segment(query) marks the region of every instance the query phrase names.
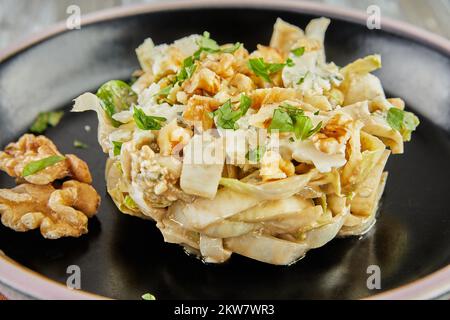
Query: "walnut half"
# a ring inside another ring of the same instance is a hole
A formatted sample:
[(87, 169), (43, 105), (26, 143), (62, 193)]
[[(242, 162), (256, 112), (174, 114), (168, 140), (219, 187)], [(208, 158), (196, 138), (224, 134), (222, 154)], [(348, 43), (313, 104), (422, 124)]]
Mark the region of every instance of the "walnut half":
[(61, 154), (51, 140), (43, 136), (35, 136), (31, 134), (24, 134), (17, 142), (9, 144), (4, 151), (0, 152), (0, 170), (4, 171), (9, 175), (16, 178), (23, 179), (27, 182), (39, 185), (46, 185), (56, 180), (68, 177), (72, 177), (84, 183), (92, 183), (92, 178), (86, 163), (74, 155), (67, 155), (65, 160), (48, 167), (32, 175), (22, 178), (22, 173), (26, 165), (34, 161)]
[(88, 184), (73, 180), (70, 180), (63, 183), (60, 189), (56, 189), (51, 185), (44, 185), (22, 184), (12, 189), (0, 189), (0, 210), (1, 220), (4, 225), (16, 231), (22, 232), (39, 228), (42, 235), (48, 239), (57, 239), (63, 237), (78, 237), (87, 232), (87, 228), (88, 218), (92, 217), (97, 211), (100, 202), (100, 198), (95, 189)]
[[(51, 140), (43, 136), (35, 136), (31, 134), (25, 134), (16, 143), (10, 143), (0, 155), (0, 169), (16, 179), (16, 183), (23, 183), (12, 189), (0, 189), (0, 211), (1, 221), (5, 226), (17, 231), (22, 232), (39, 228), (42, 235), (49, 239), (57, 239), (63, 237), (78, 237), (87, 232), (88, 219), (96, 214), (100, 201), (99, 195), (91, 185), (92, 177), (87, 164), (75, 155), (65, 155), (63, 160), (48, 166), (30, 175), (23, 176), (24, 169), (28, 164), (53, 156), (62, 156)], [(71, 180), (66, 181), (69, 176)]]

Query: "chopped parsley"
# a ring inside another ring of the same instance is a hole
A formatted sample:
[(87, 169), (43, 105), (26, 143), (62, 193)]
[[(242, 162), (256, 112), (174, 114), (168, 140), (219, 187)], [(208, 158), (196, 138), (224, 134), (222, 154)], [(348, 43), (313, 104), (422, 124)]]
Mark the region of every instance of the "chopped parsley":
[(157, 130), (161, 129), (162, 125), (166, 120), (167, 119), (163, 117), (153, 116), (146, 115), (142, 109), (135, 107), (134, 110), (133, 117), (138, 128), (142, 129), (143, 130)]
[(307, 71), (304, 76), (300, 78), (296, 84), (299, 85), (300, 85), (304, 82), (306, 78), (309, 74), (309, 71)]
[(416, 129), (420, 122), (418, 118), (413, 113), (404, 111), (397, 108), (393, 107), (388, 110), (387, 117), (387, 121), (390, 126), (401, 133), (404, 140), (409, 141), (411, 136), (411, 132)]
[(104, 109), (110, 120), (112, 124), (116, 127), (120, 126), (122, 124), (111, 116), (115, 115), (114, 114), (125, 110), (129, 110), (131, 106), (137, 102), (137, 95), (126, 82), (118, 80), (111, 80), (102, 85), (98, 90), (96, 94), (101, 101), (102, 108)]
[(154, 95), (154, 97), (156, 97), (158, 103), (168, 102), (171, 106), (172, 104), (167, 98), (173, 88), (173, 84), (170, 84), (159, 91), (159, 92)]
[(156, 96), (165, 96), (169, 95), (171, 90), (172, 90), (173, 86), (174, 85), (171, 85), (167, 86), (159, 91), (159, 92), (154, 95)]
[(286, 66), (291, 67), (295, 65), (294, 61), (290, 58), (287, 59), (285, 63), (266, 63), (263, 58), (256, 58), (252, 59), (249, 59), (248, 63), (249, 69), (253, 72), (258, 76), (262, 78), (267, 82), (272, 82), (270, 75), (280, 71)]
[(293, 117), (290, 116), (288, 112), (282, 109), (278, 108), (279, 109), (275, 109), (273, 115), (271, 123), (268, 128), (270, 130), (268, 131), (277, 130), (280, 132), (293, 132), (294, 130), (294, 126)]
[(196, 69), (195, 61), (194, 56), (191, 56), (184, 59), (182, 68), (180, 70), (176, 76), (176, 82), (181, 85), (181, 83), (190, 78), (195, 71)]
[(297, 48), (296, 48), (290, 51), (294, 54), (294, 55), (298, 57), (302, 56), (305, 52), (305, 47), (299, 47)]
[(221, 49), (217, 42), (214, 40), (210, 38), (210, 33), (206, 31), (204, 31), (203, 35), (197, 43), (199, 47), (199, 48), (194, 54), (195, 59), (199, 59), (202, 52), (213, 53), (233, 53), (237, 50), (239, 49), (242, 44), (238, 42), (230, 46)]
[(198, 51), (202, 51), (210, 53), (215, 53), (220, 51), (220, 47), (215, 40), (214, 40), (210, 38), (210, 34), (208, 31), (204, 31), (203, 35), (197, 43), (199, 47)]
[(54, 111), (50, 112), (40, 112), (34, 122), (30, 128), (31, 132), (40, 134), (44, 132), (48, 127), (49, 125), (53, 127), (55, 127), (60, 121), (64, 114), (64, 112), (62, 111)]
[(296, 139), (304, 140), (310, 137), (316, 133), (321, 129), (322, 122), (318, 123), (316, 127), (313, 126), (312, 120), (308, 116), (304, 115), (304, 111), (288, 104), (282, 104), (279, 108), (274, 110), (274, 112), (271, 123), (269, 126), (269, 131), (276, 130), (280, 132), (294, 132)]
[(188, 57), (184, 59), (182, 67), (176, 76), (175, 82), (181, 85), (184, 81), (190, 78), (196, 69), (195, 61), (199, 60), (202, 52), (213, 53), (232, 53), (236, 51), (242, 44), (238, 42), (231, 46), (221, 49), (215, 40), (211, 39), (209, 32), (205, 31), (202, 36), (197, 42), (199, 48), (193, 55)]
[(126, 195), (124, 199), (124, 205), (128, 208), (132, 210), (137, 209), (137, 206), (134, 200), (128, 195)]
[(249, 59), (248, 64), (249, 68), (258, 76), (265, 80), (267, 82), (272, 82), (271, 78), (270, 80), (270, 75), (279, 71), (283, 69), (283, 67), (289, 64), (291, 65), (293, 64), (292, 60), (289, 59), (287, 63), (266, 63), (263, 58), (256, 58), (252, 59)]
[(239, 49), (242, 45), (240, 42), (236, 42), (234, 45), (228, 46), (222, 49), (221, 50), (222, 53), (233, 53)]
[(144, 294), (140, 297), (144, 300), (156, 300), (155, 296), (149, 293), (146, 293)]
[(295, 64), (292, 59), (288, 58), (286, 61), (285, 65), (289, 67), (291, 67), (295, 66)]
[(23, 178), (34, 174), (46, 168), (64, 160), (65, 160), (65, 157), (57, 155), (53, 156), (52, 156), (28, 163), (24, 168), (22, 174)]
[(73, 145), (75, 148), (86, 149), (88, 148), (88, 145), (85, 143), (79, 140), (74, 140)]
[(120, 155), (123, 142), (117, 141), (112, 141), (113, 147), (113, 152), (114, 156), (116, 156)]
[(217, 116), (216, 122), (217, 126), (226, 129), (232, 129), (234, 130), (238, 128), (236, 123), (240, 118), (246, 114), (248, 110), (251, 105), (251, 99), (243, 93), (240, 98), (240, 103), (238, 108), (234, 109), (230, 99), (223, 105), (213, 113), (213, 116)]

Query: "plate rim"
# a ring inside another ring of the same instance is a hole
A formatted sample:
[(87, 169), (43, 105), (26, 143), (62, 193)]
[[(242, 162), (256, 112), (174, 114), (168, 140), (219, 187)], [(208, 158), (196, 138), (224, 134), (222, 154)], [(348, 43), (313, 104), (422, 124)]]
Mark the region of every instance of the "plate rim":
[[(213, 2), (209, 0), (189, 0), (185, 1), (175, 1), (167, 3), (149, 3), (110, 8), (81, 16), (81, 26), (132, 16), (145, 13), (184, 9), (223, 8), (237, 7), (246, 8), (282, 9), (301, 10), (305, 13), (327, 16), (360, 24), (365, 24), (367, 17), (364, 12), (320, 3), (286, 0), (280, 0), (275, 3), (270, 0), (248, 0), (244, 2), (240, 0), (217, 0)], [(81, 290), (72, 290), (61, 284), (20, 264), (3, 254), (0, 249), (0, 285), (17, 292), (26, 298), (37, 299), (110, 299), (110, 298)], [(369, 300), (378, 299), (433, 299), (450, 292), (450, 265), (447, 266), (416, 280), (393, 289), (364, 298)], [(382, 17), (381, 24), (381, 29), (421, 43), (430, 46), (450, 57), (450, 40), (441, 36), (404, 22), (389, 18)], [(19, 53), (59, 34), (69, 32), (64, 21), (53, 25), (12, 45), (0, 51), (0, 64), (5, 62)]]

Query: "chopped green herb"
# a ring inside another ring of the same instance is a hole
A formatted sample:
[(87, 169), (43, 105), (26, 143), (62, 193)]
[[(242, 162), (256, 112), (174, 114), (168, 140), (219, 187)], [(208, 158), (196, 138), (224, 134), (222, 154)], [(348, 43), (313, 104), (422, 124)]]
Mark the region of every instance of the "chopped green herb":
[(303, 115), (304, 113), (304, 111), (303, 110), (291, 105), (287, 103), (283, 103), (278, 107), (285, 111), (292, 117), (296, 116), (297, 115)]
[(184, 59), (182, 68), (181, 69), (178, 73), (176, 77), (176, 81), (180, 84), (186, 80), (190, 78), (195, 71), (196, 69), (195, 60), (193, 56), (191, 56)]
[(57, 126), (59, 123), (64, 114), (64, 112), (62, 111), (57, 111), (53, 112), (48, 112), (48, 124), (52, 126), (53, 127)]
[(293, 132), (294, 130), (294, 124), (292, 119), (288, 112), (279, 108), (280, 109), (275, 109), (273, 115), (271, 123), (268, 127), (269, 131), (277, 130), (280, 132)]
[(295, 64), (292, 59), (288, 58), (286, 61), (286, 66), (291, 67), (295, 66)]
[(137, 208), (137, 206), (134, 200), (128, 195), (126, 195), (124, 199), (124, 204), (127, 208), (132, 209), (132, 210)]
[(390, 126), (394, 129), (398, 131), (400, 131), (402, 127), (403, 123), (404, 116), (404, 112), (401, 110), (396, 108), (392, 108), (388, 110), (387, 117), (387, 121)]
[(230, 46), (228, 46), (222, 49), (221, 52), (226, 53), (233, 53), (239, 49), (242, 45), (240, 42), (236, 42), (234, 45)]
[(197, 44), (199, 45), (200, 49), (201, 50), (210, 53), (214, 53), (220, 51), (220, 47), (215, 40), (214, 40), (210, 38), (210, 34), (208, 31), (204, 31), (204, 32)]
[(113, 152), (114, 156), (116, 156), (120, 155), (123, 142), (117, 141), (112, 141), (113, 147)]
[(238, 42), (237, 41), (234, 45), (228, 46), (222, 49), (220, 47), (216, 41), (210, 38), (210, 33), (206, 31), (205, 31), (200, 39), (197, 43), (199, 47), (199, 51), (198, 49), (194, 54), (194, 57), (199, 60), (201, 52), (214, 53), (219, 53), (217, 52), (226, 53), (234, 53), (242, 44)]
[(24, 168), (22, 174), (23, 177), (29, 176), (34, 174), (40, 171), (61, 161), (65, 160), (65, 157), (56, 155), (52, 156), (28, 163)]
[(286, 64), (284, 63), (268, 63), (270, 64), (266, 64), (268, 74), (272, 74), (282, 70)]
[(170, 85), (162, 89), (157, 93), (156, 92), (155, 96), (165, 96), (169, 95), (171, 90), (172, 90), (173, 86), (174, 85)]
[(30, 129), (31, 132), (40, 134), (44, 132), (48, 127), (48, 125), (55, 127), (60, 121), (65, 112), (62, 111), (55, 111), (51, 112), (43, 112), (39, 113), (36, 119)]
[(212, 114), (213, 116), (217, 115), (216, 124), (220, 127), (226, 129), (232, 129), (234, 130), (238, 128), (236, 123), (240, 118), (246, 114), (248, 110), (251, 105), (251, 99), (243, 93), (240, 98), (240, 103), (238, 109), (233, 109), (231, 102), (231, 100), (229, 100)]
[(102, 85), (98, 90), (96, 95), (101, 101), (102, 106), (109, 118), (112, 124), (116, 127), (120, 126), (122, 124), (111, 116), (115, 115), (114, 114), (125, 110), (129, 110), (131, 106), (137, 102), (137, 95), (131, 88), (128, 84), (123, 81), (117, 80), (111, 80)]
[(172, 102), (167, 99), (167, 97), (170, 93), (173, 88), (173, 84), (167, 86), (162, 89), (157, 93), (153, 96), (157, 98), (157, 102), (160, 103), (166, 102), (172, 105)]
[(264, 154), (265, 152), (265, 146), (258, 146), (258, 147), (249, 151), (246, 155), (246, 157), (249, 161), (254, 162), (259, 162)]
[(162, 125), (163, 122), (167, 119), (163, 117), (154, 116), (150, 116), (146, 115), (142, 109), (135, 107), (133, 117), (138, 128), (142, 129), (143, 130), (157, 130), (161, 129)]
[(239, 108), (241, 111), (242, 116), (246, 114), (251, 105), (252, 101), (251, 98), (244, 94), (243, 93), (240, 97), (240, 103)]
[(251, 59), (248, 61), (248, 65), (251, 70), (258, 76), (262, 78), (267, 82), (271, 82), (270, 76), (267, 69), (268, 69), (267, 65), (264, 61), (263, 58), (254, 58), (256, 59)]
[(294, 132), (295, 135), (297, 139), (299, 139), (304, 140), (308, 138), (319, 131), (322, 125), (321, 121), (317, 126), (313, 128), (312, 120), (308, 117), (303, 115), (299, 115), (295, 117)]
[(285, 63), (267, 63), (261, 58), (256, 58), (252, 59), (249, 59), (248, 64), (249, 68), (258, 76), (262, 78), (267, 82), (271, 82), (270, 75), (280, 71), (286, 66), (291, 67), (295, 65), (292, 59), (288, 58)]
[(146, 293), (141, 296), (143, 300), (156, 300), (155, 296), (149, 293)]
[(404, 140), (409, 141), (411, 137), (411, 132), (415, 130), (420, 123), (419, 119), (413, 113), (404, 111), (397, 108), (393, 107), (388, 110), (387, 117), (387, 121), (390, 126), (401, 133)]
[(74, 140), (73, 145), (74, 147), (83, 149), (87, 149), (88, 147), (88, 145), (79, 140)]
[(296, 48), (290, 51), (296, 56), (299, 57), (303, 55), (305, 51), (305, 47), (298, 47), (300, 48)]
[(176, 76), (175, 82), (179, 84), (190, 78), (196, 69), (195, 61), (200, 59), (202, 52), (213, 53), (223, 52), (224, 53), (232, 53), (236, 51), (242, 44), (238, 42), (231, 46), (221, 49), (215, 40), (211, 39), (209, 32), (205, 31), (202, 36), (197, 42), (199, 49), (191, 56), (184, 59), (182, 67)]
[(307, 116), (305, 116), (303, 110), (297, 108), (288, 104), (282, 104), (279, 108), (274, 110), (274, 112), (271, 123), (269, 126), (269, 131), (276, 130), (280, 132), (294, 132), (297, 139), (305, 140), (311, 136), (319, 131), (322, 125), (321, 121), (317, 126), (313, 128), (312, 120)]
[(47, 129), (48, 125), (48, 114), (46, 113), (39, 113), (36, 119), (30, 129), (31, 132), (38, 133), (42, 133)]
[(309, 71), (307, 71), (304, 76), (299, 79), (297, 83), (297, 85), (301, 85), (305, 80), (309, 73)]
[(319, 115), (320, 111), (319, 110), (315, 112), (314, 111), (314, 115)]

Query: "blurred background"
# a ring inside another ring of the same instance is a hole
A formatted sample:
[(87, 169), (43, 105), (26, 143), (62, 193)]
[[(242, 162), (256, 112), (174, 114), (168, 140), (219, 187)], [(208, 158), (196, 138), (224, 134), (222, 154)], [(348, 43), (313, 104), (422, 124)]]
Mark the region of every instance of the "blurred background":
[[(0, 51), (14, 42), (18, 41), (59, 21), (65, 20), (68, 16), (66, 12), (68, 5), (78, 5), (81, 9), (81, 13), (84, 14), (107, 8), (144, 3), (167, 2), (175, 0), (0, 0)], [(448, 20), (450, 15), (450, 0), (305, 0), (312, 2), (324, 3), (340, 7), (356, 9), (365, 12), (369, 5), (378, 5), (381, 9), (381, 15), (410, 23), (450, 39), (450, 24)]]

